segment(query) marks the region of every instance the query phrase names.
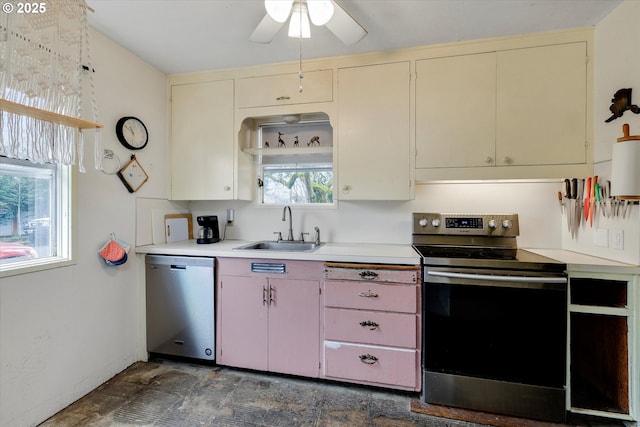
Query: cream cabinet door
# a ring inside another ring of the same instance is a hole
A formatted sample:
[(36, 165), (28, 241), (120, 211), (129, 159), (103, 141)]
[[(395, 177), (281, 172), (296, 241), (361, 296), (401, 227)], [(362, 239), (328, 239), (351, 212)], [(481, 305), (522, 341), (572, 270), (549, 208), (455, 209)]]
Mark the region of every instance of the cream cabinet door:
[(587, 100), (587, 50), (586, 42), (573, 43), (503, 51), (497, 53), (497, 100), (496, 165), (539, 165), (582, 164), (587, 162), (586, 140)]
[(344, 200), (407, 200), (412, 199), (410, 137), (410, 62), (399, 62), (386, 64), (338, 69), (338, 173), (339, 187), (338, 198)]
[[(305, 72), (301, 82), (297, 73), (241, 78), (237, 80), (236, 97), (236, 107), (241, 108), (297, 104), (319, 102), (330, 102), (333, 98), (333, 77), (331, 69)], [(303, 92), (298, 91), (302, 82)]]
[(175, 200), (218, 200), (233, 199), (234, 195), (233, 104), (233, 80), (178, 85), (171, 86), (171, 132), (170, 153), (171, 175), (171, 198)]
[(416, 62), (416, 168), (426, 168), (493, 166), (495, 162), (496, 67), (496, 57), (494, 52), (488, 53), (420, 60)]

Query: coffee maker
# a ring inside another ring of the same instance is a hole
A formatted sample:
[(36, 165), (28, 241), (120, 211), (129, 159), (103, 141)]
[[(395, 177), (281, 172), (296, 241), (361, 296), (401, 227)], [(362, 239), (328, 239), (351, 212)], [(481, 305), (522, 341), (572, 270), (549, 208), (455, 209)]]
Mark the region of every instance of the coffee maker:
[(218, 220), (217, 216), (213, 215), (207, 216), (198, 216), (197, 221), (199, 225), (198, 236), (196, 242), (199, 244), (207, 244), (214, 243), (220, 241), (219, 233)]

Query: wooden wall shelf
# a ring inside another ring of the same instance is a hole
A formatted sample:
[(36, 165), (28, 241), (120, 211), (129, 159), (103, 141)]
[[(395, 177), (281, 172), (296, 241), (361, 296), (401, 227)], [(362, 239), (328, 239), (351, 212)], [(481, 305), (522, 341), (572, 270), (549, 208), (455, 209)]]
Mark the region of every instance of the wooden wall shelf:
[(45, 121), (62, 125), (79, 129), (89, 129), (104, 128), (102, 124), (92, 122), (81, 119), (63, 115), (56, 113), (32, 107), (26, 106), (2, 99), (0, 99), (0, 110), (12, 113), (39, 119)]

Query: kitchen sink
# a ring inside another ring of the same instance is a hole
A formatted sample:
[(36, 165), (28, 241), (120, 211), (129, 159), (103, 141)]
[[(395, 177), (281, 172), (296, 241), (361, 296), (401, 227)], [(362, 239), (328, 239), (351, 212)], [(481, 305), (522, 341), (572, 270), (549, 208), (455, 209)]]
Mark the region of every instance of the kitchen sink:
[(293, 241), (288, 241), (285, 240), (281, 241), (260, 241), (234, 248), (234, 250), (252, 250), (273, 251), (306, 252), (312, 252), (318, 249), (324, 243), (317, 244), (313, 242)]

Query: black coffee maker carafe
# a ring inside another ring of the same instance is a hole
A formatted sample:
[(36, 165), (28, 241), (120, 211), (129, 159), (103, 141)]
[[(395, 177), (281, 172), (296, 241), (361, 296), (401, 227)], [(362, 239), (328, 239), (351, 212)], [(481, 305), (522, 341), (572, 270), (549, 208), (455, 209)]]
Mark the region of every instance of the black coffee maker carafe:
[(217, 216), (213, 215), (207, 216), (198, 216), (197, 221), (200, 226), (198, 232), (198, 236), (196, 240), (198, 244), (207, 244), (214, 243), (220, 241), (219, 233), (218, 220)]

